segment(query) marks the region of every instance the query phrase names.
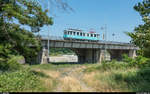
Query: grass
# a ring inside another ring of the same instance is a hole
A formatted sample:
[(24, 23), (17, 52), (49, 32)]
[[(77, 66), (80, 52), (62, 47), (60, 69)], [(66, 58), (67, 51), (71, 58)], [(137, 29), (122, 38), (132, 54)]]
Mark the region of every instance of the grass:
[(56, 83), (57, 85), (56, 79), (52, 78), (51, 75), (47, 75), (46, 73), (40, 71), (36, 71), (33, 69), (31, 69), (28, 65), (23, 68), (25, 69), (21, 69), (16, 71), (10, 72), (11, 71), (5, 72), (0, 73), (0, 92), (48, 92), (53, 91), (54, 87), (55, 89)]
[(32, 91), (36, 91), (42, 88), (38, 87), (40, 86), (39, 80), (38, 80), (37, 76), (32, 73), (31, 71), (27, 70), (21, 70), (19, 71), (13, 72), (9, 72), (1, 73), (0, 78), (0, 92), (17, 92), (28, 91), (28, 90)]
[(82, 65), (76, 64), (62, 64), (64, 63), (60, 64), (62, 63), (56, 64), (58, 63), (51, 63), (53, 64), (48, 64), (36, 65), (32, 65), (31, 68), (35, 69), (33, 68), (39, 69), (52, 70), (57, 70), (57, 69), (71, 67), (80, 66)]
[(139, 69), (128, 72), (120, 73), (115, 73), (114, 76), (115, 81), (120, 82), (124, 82), (128, 84), (128, 87), (130, 90), (136, 92), (134, 91), (138, 92), (142, 92), (145, 91), (143, 92), (150, 91), (150, 85), (149, 87), (150, 81), (150, 77), (149, 79), (150, 75), (150, 68), (145, 68), (143, 69)]
[(66, 77), (60, 79), (61, 84), (62, 84), (60, 88), (63, 90), (61, 91), (67, 92), (80, 91), (82, 90), (82, 87), (80, 86), (80, 82), (76, 79), (75, 78), (70, 76), (66, 76)]
[[(58, 65), (52, 64), (45, 64), (41, 65), (34, 65), (28, 66), (30, 65), (25, 65), (22, 69), (11, 72), (12, 71), (7, 71), (0, 73), (0, 92), (50, 92), (54, 90), (59, 82), (57, 79), (59, 78), (60, 74), (61, 73), (56, 70), (58, 69), (71, 67), (80, 66), (77, 64), (62, 64)], [(73, 66), (74, 65), (76, 66)]]
[[(150, 91), (150, 67), (141, 67), (143, 68), (133, 66), (129, 66), (130, 63), (113, 61), (111, 62), (104, 62), (100, 64), (67, 64), (57, 63), (38, 65), (34, 65), (28, 66), (30, 65), (25, 65), (24, 68), (16, 71), (11, 72), (9, 71), (0, 73), (0, 92), (45, 92), (58, 91), (69, 92), (80, 91), (78, 92), (84, 91), (88, 91), (109, 92), (146, 92)], [(84, 81), (85, 85), (82, 83)]]
[(91, 86), (91, 87), (95, 88), (96, 91), (113, 92), (113, 91), (118, 92), (118, 91), (129, 92), (139, 92), (150, 91), (150, 85), (149, 87), (150, 81), (150, 69), (149, 67), (145, 68), (147, 67), (140, 69), (142, 68), (129, 67), (124, 63), (117, 62), (113, 63), (109, 62), (110, 63), (103, 64), (99, 64), (94, 66), (90, 66), (84, 70), (83, 69), (84, 75), (83, 79), (87, 85)]

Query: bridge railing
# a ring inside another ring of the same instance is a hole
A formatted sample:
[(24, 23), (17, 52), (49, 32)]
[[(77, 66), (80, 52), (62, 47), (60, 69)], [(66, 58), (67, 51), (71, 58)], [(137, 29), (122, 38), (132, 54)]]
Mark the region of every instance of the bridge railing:
[[(98, 43), (109, 44), (114, 44), (118, 45), (116, 44), (123, 45), (128, 45), (129, 47), (129, 45), (133, 46), (133, 44), (129, 43), (122, 42), (110, 41), (99, 40)], [(44, 39), (55, 40), (63, 40), (65, 39), (61, 36), (49, 36), (49, 37), (46, 35), (45, 35), (40, 36)]]
[(49, 37), (45, 35), (40, 36), (44, 39), (55, 40), (64, 40), (64, 38), (60, 36), (49, 36)]

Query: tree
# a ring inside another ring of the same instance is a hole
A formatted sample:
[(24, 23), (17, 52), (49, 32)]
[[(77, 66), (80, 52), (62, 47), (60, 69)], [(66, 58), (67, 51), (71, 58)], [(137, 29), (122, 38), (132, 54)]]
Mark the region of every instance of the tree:
[[(0, 60), (5, 60), (7, 61), (11, 55), (23, 55), (25, 58), (27, 63), (31, 62), (32, 58), (36, 57), (37, 55), (37, 53), (40, 49), (40, 42), (31, 31), (30, 29), (35, 27), (37, 28), (38, 26), (38, 30), (45, 25), (53, 25), (52, 18), (51, 18), (47, 16), (47, 10), (43, 10), (41, 6), (36, 2), (32, 0), (0, 0)], [(25, 29), (24, 26), (28, 27), (28, 29)], [(34, 48), (31, 48), (31, 46), (34, 46)]]
[(43, 0), (45, 1), (41, 0), (37, 0), (38, 2), (42, 2), (42, 3), (46, 9), (48, 5), (49, 6), (51, 7), (48, 8), (51, 13), (52, 16), (54, 14), (55, 16), (54, 12), (58, 9), (59, 11), (66, 12), (70, 12), (68, 11), (73, 12), (74, 10), (71, 6), (70, 8), (70, 4), (69, 6), (66, 0)]
[(138, 46), (140, 49), (139, 54), (140, 54), (146, 57), (150, 57), (150, 0), (143, 0), (143, 2), (139, 2), (138, 4), (134, 6), (134, 8), (141, 16), (144, 23), (145, 24), (140, 25), (134, 29), (134, 32), (129, 33), (128, 31), (127, 34), (128, 35), (132, 38), (131, 42)]

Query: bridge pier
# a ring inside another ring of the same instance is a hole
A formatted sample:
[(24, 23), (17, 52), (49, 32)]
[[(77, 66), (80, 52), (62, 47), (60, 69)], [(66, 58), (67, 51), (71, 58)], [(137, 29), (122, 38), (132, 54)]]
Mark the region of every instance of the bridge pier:
[(40, 64), (48, 64), (49, 60), (47, 59), (50, 58), (46, 56), (48, 56), (48, 49), (43, 48), (42, 51)]
[(129, 50), (129, 57), (134, 58), (138, 55), (136, 55), (136, 50)]
[(98, 56), (99, 56), (99, 60), (98, 63), (101, 63), (104, 59), (105, 61), (105, 50), (101, 49)]
[[(75, 48), (77, 49), (73, 48), (75, 49), (71, 49), (77, 54), (78, 58), (78, 62), (81, 63), (101, 63), (104, 59), (105, 61), (105, 50), (101, 49), (81, 49)], [(110, 54), (110, 60), (115, 59), (119, 61), (122, 60), (122, 56), (123, 54), (127, 54), (128, 56), (133, 58), (136, 57), (136, 50), (108, 50), (108, 51)], [(48, 55), (48, 49), (43, 48), (41, 52), (39, 53), (38, 60), (40, 64), (47, 64), (49, 61), (47, 55), (48, 57), (47, 53)]]

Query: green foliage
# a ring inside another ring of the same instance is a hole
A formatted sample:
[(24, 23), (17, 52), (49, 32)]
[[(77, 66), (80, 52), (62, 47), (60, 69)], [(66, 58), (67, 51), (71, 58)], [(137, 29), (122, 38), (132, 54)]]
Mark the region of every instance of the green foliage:
[(131, 42), (138, 46), (140, 49), (139, 54), (146, 57), (150, 57), (150, 37), (149, 39), (150, 35), (150, 7), (149, 9), (150, 5), (150, 0), (143, 0), (143, 1), (142, 3), (138, 3), (138, 4), (134, 6), (134, 9), (141, 15), (143, 19), (142, 19), (144, 23), (143, 25), (138, 25), (140, 26), (136, 27), (133, 33), (127, 32), (126, 34), (130, 36), (132, 39), (132, 41)]
[(18, 70), (22, 68), (21, 64), (18, 63), (18, 60), (21, 58), (17, 56), (10, 56), (12, 57), (8, 59), (10, 60), (6, 60), (2, 62), (1, 60), (0, 65), (0, 71), (14, 71)]
[[(21, 55), (25, 57), (26, 61), (26, 63), (30, 63), (34, 61), (33, 60), (37, 55), (41, 48), (40, 39), (35, 36), (30, 30), (31, 29), (32, 31), (34, 27), (35, 28), (37, 29), (33, 31), (35, 32), (39, 32), (40, 28), (44, 26), (45, 25), (53, 25), (52, 18), (51, 18), (47, 16), (47, 10), (43, 10), (40, 4), (39, 5), (36, 1), (30, 0), (0, 0), (0, 41), (0, 61), (8, 62), (6, 61), (9, 60), (11, 54), (12, 55)], [(23, 27), (25, 26), (29, 28), (28, 30)]]
[(146, 67), (150, 67), (150, 59), (142, 56), (139, 56), (133, 59), (129, 57), (126, 55), (123, 56), (123, 61), (126, 63), (128, 63), (128, 66), (131, 67), (137, 67), (141, 68)]
[[(96, 82), (99, 82), (100, 86), (104, 85), (105, 86), (109, 86), (107, 87), (112, 89), (110, 90), (116, 90), (128, 92), (145, 92), (150, 90), (150, 85), (149, 87), (150, 81), (150, 66), (144, 66), (145, 64), (139, 62), (147, 62), (148, 59), (144, 57), (140, 56), (138, 57), (134, 60), (138, 62), (130, 63), (130, 62), (131, 61), (127, 60), (128, 62), (103, 62), (102, 64), (98, 64), (93, 66), (90, 66), (84, 69), (83, 71), (84, 73), (89, 75), (95, 73), (94, 77), (95, 77)], [(132, 62), (133, 60), (130, 58), (130, 59)], [(130, 65), (133, 64), (133, 66)], [(137, 67), (135, 66), (138, 65)], [(89, 73), (90, 72), (92, 73)]]
[(133, 59), (127, 55), (125, 54), (121, 57), (123, 57), (123, 60), (121, 61), (126, 62), (128, 63), (133, 61)]
[(90, 67), (83, 71), (90, 72), (91, 72), (95, 70), (99, 70), (103, 71), (110, 70), (115, 70), (113, 69), (117, 70), (129, 68), (143, 68), (150, 67), (150, 59), (142, 56), (139, 56), (135, 58), (134, 59), (129, 57), (125, 54), (123, 56), (123, 61), (121, 62), (119, 62), (115, 60), (113, 60), (109, 62), (104, 61), (99, 65), (94, 66)]
[(140, 56), (136, 57), (135, 61), (136, 59), (136, 64), (140, 67), (150, 67), (150, 62), (149, 61), (150, 59), (147, 58), (142, 56)]
[(102, 71), (113, 70), (116, 69), (114, 70), (126, 69), (128, 65), (126, 64), (128, 63), (121, 62), (117, 62), (116, 60), (116, 63), (114, 59), (114, 62), (104, 62), (98, 65), (89, 67), (84, 70), (84, 72), (88, 72), (97, 71)]
[(117, 83), (125, 83), (127, 84), (129, 89), (134, 92), (140, 92), (149, 91), (150, 87), (149, 85), (150, 83), (150, 77), (149, 79), (150, 73), (150, 68), (143, 68), (145, 69), (140, 69), (132, 71), (121, 73), (122, 72), (116, 73), (118, 72), (111, 74), (114, 75), (112, 80), (113, 80)]
[(29, 91), (35, 91), (40, 89), (40, 82), (38, 78), (34, 73), (29, 70), (22, 70), (18, 71), (9, 73), (7, 72), (0, 74), (0, 80), (1, 78), (0, 83), (0, 92), (14, 92)]
[(4, 61), (4, 59), (9, 58), (12, 53), (16, 53), (15, 52), (14, 50), (10, 50), (12, 49), (12, 45), (7, 43), (8, 44), (4, 43), (6, 44), (1, 45), (3, 44), (0, 44), (0, 58), (1, 58), (0, 62), (1, 60)]
[(123, 69), (127, 67), (127, 66), (128, 65), (123, 62), (107, 62), (109, 63), (102, 64), (101, 68), (103, 69), (101, 70), (110, 70), (114, 69), (118, 70), (119, 69)]

